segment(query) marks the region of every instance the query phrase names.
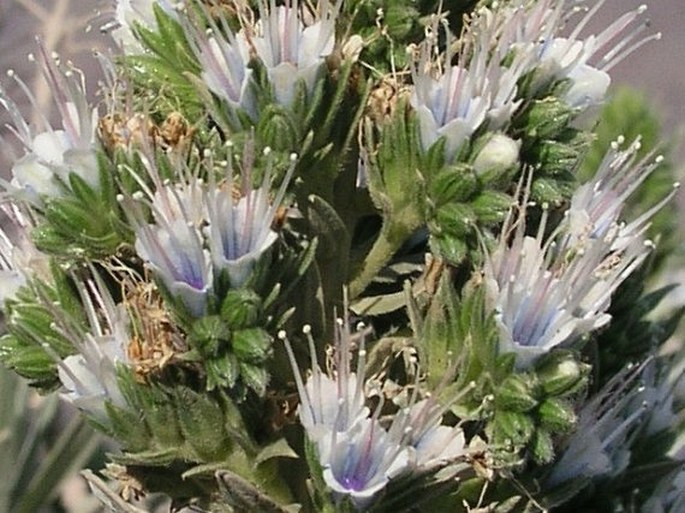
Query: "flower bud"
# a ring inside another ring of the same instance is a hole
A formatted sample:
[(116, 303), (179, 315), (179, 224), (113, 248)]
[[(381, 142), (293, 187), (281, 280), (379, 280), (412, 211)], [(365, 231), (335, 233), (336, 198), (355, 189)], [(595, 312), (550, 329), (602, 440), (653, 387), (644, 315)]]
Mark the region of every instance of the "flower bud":
[(573, 392), (583, 385), (589, 371), (589, 366), (580, 362), (571, 353), (563, 353), (553, 356), (548, 359), (540, 366), (537, 374), (544, 391), (548, 394), (554, 396), (562, 396)]
[(478, 175), (488, 172), (498, 175), (505, 172), (518, 163), (521, 142), (514, 140), (507, 136), (499, 133), (493, 133), (489, 138), (482, 148), (477, 154), (473, 162), (473, 167)]
[(559, 433), (569, 432), (577, 422), (577, 418), (571, 406), (560, 400), (552, 398), (548, 398), (539, 406), (538, 411), (541, 425), (554, 432)]
[(532, 395), (530, 386), (521, 376), (515, 375), (510, 375), (497, 390), (495, 400), (497, 408), (502, 408), (506, 410), (521, 412), (526, 412), (537, 406), (538, 402), (536, 398)]

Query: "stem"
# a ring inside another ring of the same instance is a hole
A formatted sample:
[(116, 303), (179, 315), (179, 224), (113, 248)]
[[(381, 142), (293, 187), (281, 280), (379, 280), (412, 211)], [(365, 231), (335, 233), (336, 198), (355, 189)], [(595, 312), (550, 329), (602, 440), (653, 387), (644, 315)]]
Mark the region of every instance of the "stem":
[(356, 299), (366, 288), (377, 275), (387, 264), (413, 231), (413, 228), (397, 225), (388, 227), (384, 224), (380, 234), (367, 256), (363, 262), (361, 268), (349, 285), (349, 294), (350, 300)]

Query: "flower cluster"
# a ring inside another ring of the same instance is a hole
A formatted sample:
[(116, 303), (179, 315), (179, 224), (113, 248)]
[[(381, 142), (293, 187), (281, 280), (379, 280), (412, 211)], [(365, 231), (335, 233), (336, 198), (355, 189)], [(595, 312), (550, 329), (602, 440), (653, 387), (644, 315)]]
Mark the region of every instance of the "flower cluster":
[(635, 220), (627, 224), (619, 223), (620, 215), (626, 199), (655, 168), (660, 159), (650, 163), (645, 159), (636, 162), (636, 153), (641, 147), (637, 140), (627, 150), (619, 151), (617, 142), (607, 155), (594, 178), (576, 190), (560, 225), (548, 236), (546, 232), (547, 206), (543, 206), (542, 220), (534, 237), (526, 234), (526, 219), (528, 195), (524, 193), (523, 206), (511, 210), (497, 246), (488, 259), (484, 271), (487, 294), (495, 310), (502, 337), (501, 349), (517, 353), (519, 367), (526, 367), (553, 348), (570, 344), (608, 323), (611, 319), (607, 313), (612, 295), (625, 279), (645, 260), (653, 244), (642, 237), (652, 216), (669, 200), (669, 196)]
[[(399, 409), (388, 430), (379, 422), (383, 404), (382, 399), (372, 414), (366, 404), (367, 398), (365, 387), (367, 329), (359, 325), (357, 333), (352, 333), (349, 318), (337, 320), (332, 368), (325, 374), (316, 360), (316, 348), (309, 325), (303, 331), (307, 339), (311, 356), (312, 372), (305, 384), (302, 380), (292, 347), (283, 331), (279, 335), (285, 342), (301, 400), (300, 418), (309, 440), (315, 447), (325, 482), (338, 500), (349, 497), (357, 510), (366, 510), (392, 480), (412, 473), (419, 474), (455, 461), (466, 454), (464, 435), (460, 428), (440, 425), (445, 411), (432, 397), (417, 401), (415, 392), (408, 405)], [(357, 351), (356, 369), (352, 370), (352, 353), (354, 347)]]
[[(99, 55), (105, 73), (99, 105), (89, 103), (82, 74), (39, 43), (37, 59), (54, 95), (60, 118), (31, 127), (3, 89), (0, 100), (23, 147), (0, 194), (0, 303), (7, 331), (0, 339), (0, 361), (46, 393), (57, 391), (117, 444), (118, 481), (169, 495), (175, 506), (190, 505), (212, 511), (395, 512), (589, 510), (680, 511), (684, 459), (676, 436), (682, 429), (678, 388), (682, 373), (665, 354), (684, 310), (657, 307), (672, 288), (648, 289), (676, 238), (672, 216), (663, 214), (678, 189), (649, 132), (624, 138), (635, 126), (612, 126), (632, 113), (607, 98), (611, 67), (659, 35), (646, 30), (642, 8), (628, 12), (600, 32), (590, 34), (589, 23), (604, 1), (528, 0), (450, 3), (403, 0), (377, 3), (351, 0), (163, 1), (121, 0), (116, 2), (112, 37), (122, 53), (114, 59)], [(592, 130), (603, 103), (610, 112), (601, 119), (614, 143)], [(32, 102), (33, 97), (21, 78), (9, 74)], [(644, 118), (626, 123), (648, 127)]]

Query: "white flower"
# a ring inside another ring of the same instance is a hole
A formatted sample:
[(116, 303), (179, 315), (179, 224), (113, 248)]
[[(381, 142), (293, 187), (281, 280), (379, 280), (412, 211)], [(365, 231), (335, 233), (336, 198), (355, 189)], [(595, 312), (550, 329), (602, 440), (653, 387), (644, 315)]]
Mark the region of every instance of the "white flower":
[(485, 123), (491, 130), (499, 130), (506, 126), (521, 102), (517, 97), (517, 81), (527, 70), (532, 56), (525, 52), (512, 52), (509, 40), (502, 38), (502, 34), (507, 34), (521, 23), (521, 9), (503, 7), (493, 10), (482, 8), (477, 11), (466, 27), (457, 64), (453, 65), (452, 41), (450, 32), (447, 28), (447, 53), (439, 63), (432, 62), (436, 46), (437, 26), (433, 26), (421, 47), (419, 61), (412, 69), (414, 88), (410, 101), (418, 116), (422, 147), (426, 150), (442, 136), (446, 139), (445, 155), (448, 160), (452, 160), (464, 144), (479, 127)]
[(391, 436), (406, 446), (412, 448), (414, 464), (418, 469), (425, 469), (448, 462), (453, 461), (466, 454), (464, 433), (460, 428), (447, 426), (441, 424), (445, 409), (432, 398), (428, 398), (417, 402), (399, 411), (396, 415), (389, 431)]
[[(596, 2), (592, 8), (574, 6), (565, 10), (565, 2), (558, 0), (543, 0), (534, 4), (527, 11), (523, 26), (516, 32), (509, 33), (509, 43), (520, 50), (532, 52), (537, 56), (530, 68), (536, 71), (532, 86), (534, 91), (554, 80), (568, 79), (570, 83), (563, 99), (572, 107), (584, 110), (600, 104), (603, 100), (610, 82), (608, 71), (616, 64), (648, 41), (660, 38), (659, 33), (634, 41), (647, 26), (644, 21), (626, 35), (626, 30), (634, 25), (647, 7), (643, 6), (624, 14), (599, 33), (581, 36), (587, 24), (604, 2)], [(564, 36), (560, 35), (566, 23), (577, 12), (583, 12), (582, 17), (570, 33)]]
[(636, 156), (641, 148), (639, 137), (625, 150), (619, 150), (625, 139), (621, 137), (613, 143), (592, 179), (578, 188), (574, 193), (567, 213), (568, 221), (568, 235), (574, 242), (586, 238), (602, 238), (608, 236), (611, 230), (619, 230), (613, 250), (618, 249), (622, 243), (628, 242), (637, 235), (644, 233), (654, 213), (663, 207), (674, 195), (679, 184), (674, 185), (674, 190), (661, 201), (638, 218), (627, 225), (619, 225), (619, 218), (628, 198), (647, 178), (664, 159), (660, 156), (653, 158), (649, 155), (639, 161)]
[(373, 503), (375, 496), (385, 488), (390, 480), (406, 473), (410, 467), (410, 453), (408, 447), (395, 443), (376, 419), (366, 418), (360, 420), (345, 432), (329, 431), (322, 436), (318, 444), (324, 479), (337, 499), (349, 496), (358, 511), (364, 511)]
[(244, 109), (254, 121), (257, 115), (252, 90), (252, 71), (248, 66), (250, 55), (248, 44), (242, 31), (236, 36), (226, 22), (222, 19), (221, 27), (217, 25), (208, 13), (205, 17), (211, 28), (207, 31), (184, 22), (187, 39), (197, 57), (202, 68), (201, 76), (210, 91), (227, 102), (231, 107)]
[[(69, 174), (74, 173), (96, 190), (99, 186), (99, 176), (95, 148), (95, 130), (97, 122), (97, 109), (91, 109), (86, 98), (85, 87), (80, 70), (72, 69), (62, 73), (46, 54), (45, 49), (39, 44), (39, 53), (41, 68), (53, 94), (58, 111), (62, 118), (62, 130), (55, 130), (43, 116), (42, 120), (43, 130), (34, 135), (14, 103), (0, 89), (0, 102), (9, 112), (13, 120), (13, 131), (26, 150), (26, 154), (12, 166), (12, 183), (6, 186), (15, 196), (42, 205), (42, 197), (54, 197), (61, 196), (69, 182)], [(25, 92), (34, 105), (34, 100), (26, 85), (10, 71), (9, 73)]]
[(444, 73), (436, 74), (431, 71), (431, 59), (432, 45), (426, 43), (421, 50), (421, 57), (417, 65), (412, 68), (414, 87), (410, 102), (418, 117), (421, 143), (425, 151), (441, 138), (445, 137), (445, 156), (448, 161), (452, 160), (463, 145), (483, 122), (490, 107), (490, 96), (483, 96), (479, 82), (484, 78), (462, 66), (449, 66)]
[(673, 193), (631, 223), (619, 224), (620, 213), (627, 197), (654, 167), (643, 162), (634, 163), (635, 146), (624, 152), (610, 151), (595, 179), (580, 187), (571, 200), (571, 205), (559, 227), (545, 241), (546, 209), (536, 236), (525, 235), (525, 222), (527, 194), (517, 215), (513, 209), (503, 227), (499, 243), (485, 263), (486, 293), (495, 311), (495, 317), (500, 327), (502, 352), (517, 352), (517, 364), (521, 369), (529, 366), (540, 356), (553, 348), (572, 343), (583, 335), (604, 326), (611, 319), (607, 313), (613, 292), (642, 263), (653, 245), (642, 238), (652, 216), (672, 197)]
[(333, 51), (335, 40), (335, 25), (341, 2), (337, 1), (331, 5), (328, 0), (321, 0), (310, 24), (305, 21), (305, 7), (300, 7), (298, 0), (294, 0), (283, 6), (276, 6), (275, 0), (260, 0), (259, 5), (260, 19), (254, 28), (254, 34), (242, 29), (241, 34), (253, 48), (257, 56), (265, 66), (277, 103), (289, 107), (294, 99), (298, 82), (303, 81), (308, 93), (312, 93), (316, 81), (325, 64), (325, 60)]
[(129, 341), (129, 319), (124, 306), (115, 304), (101, 279), (95, 275), (95, 280), (88, 280), (85, 284), (77, 281), (77, 286), (90, 326), (87, 332), (69, 325), (62, 319), (56, 319), (57, 326), (79, 352), (58, 362), (58, 370), (59, 378), (65, 390), (61, 395), (68, 401), (102, 424), (107, 424), (106, 401), (121, 408), (126, 407), (126, 402), (118, 386), (117, 365), (122, 364), (126, 365), (128, 361), (126, 351)]
[(629, 465), (631, 442), (643, 420), (645, 412), (645, 407), (633, 408), (631, 404), (640, 399), (642, 391), (636, 382), (642, 371), (642, 367), (628, 366), (611, 379), (591, 400), (584, 405), (578, 416), (578, 425), (574, 432), (566, 441), (561, 458), (555, 463), (546, 483), (552, 487), (576, 478), (596, 479), (604, 477), (612, 477), (621, 473)]
[(207, 299), (213, 284), (213, 277), (209, 251), (204, 248), (201, 231), (191, 215), (190, 207), (198, 204), (191, 201), (195, 196), (196, 183), (189, 184), (176, 184), (158, 185), (150, 205), (154, 216), (154, 223), (145, 223), (143, 215), (134, 203), (130, 201), (130, 208), (134, 213), (133, 220), (136, 230), (136, 249), (140, 256), (145, 260), (172, 295), (180, 298), (191, 314), (198, 317), (206, 313)]
[(0, 209), (6, 217), (0, 228), (0, 310), (4, 307), (5, 300), (15, 297), (19, 289), (24, 286), (34, 277), (41, 279), (48, 279), (51, 275), (49, 267), (49, 257), (38, 250), (31, 239), (31, 232), (33, 225), (30, 217), (18, 206), (12, 203), (0, 204)]

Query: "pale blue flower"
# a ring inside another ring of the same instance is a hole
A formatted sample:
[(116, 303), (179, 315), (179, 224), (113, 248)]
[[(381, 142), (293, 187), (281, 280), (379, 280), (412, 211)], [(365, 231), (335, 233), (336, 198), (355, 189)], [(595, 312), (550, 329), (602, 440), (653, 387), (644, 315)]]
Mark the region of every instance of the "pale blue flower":
[[(521, 21), (521, 10), (504, 7), (491, 10), (485, 7), (477, 10), (465, 29), (457, 64), (453, 66), (452, 37), (447, 27), (447, 51), (443, 58), (434, 63), (438, 26), (433, 26), (420, 49), (420, 58), (412, 69), (414, 88), (410, 101), (418, 116), (422, 147), (426, 150), (440, 138), (445, 136), (445, 157), (451, 161), (477, 129), (485, 123), (492, 130), (499, 130), (505, 127), (522, 102), (517, 96), (517, 82), (527, 70), (532, 56), (525, 52), (513, 52), (509, 42), (500, 38), (514, 29)], [(505, 65), (506, 56), (511, 57)]]
[(187, 39), (197, 57), (202, 68), (201, 76), (205, 84), (210, 91), (227, 102), (232, 108), (240, 108), (249, 114), (252, 119), (256, 119), (257, 114), (252, 85), (252, 78), (253, 72), (248, 66), (250, 59), (250, 49), (242, 31), (235, 35), (226, 21), (222, 19), (219, 26), (208, 13), (205, 17), (211, 28), (207, 31), (184, 22)]
[(335, 24), (342, 2), (337, 1), (332, 4), (327, 0), (319, 1), (316, 9), (310, 13), (312, 20), (307, 19), (305, 6), (300, 6), (298, 0), (294, 0), (282, 6), (276, 6), (275, 0), (260, 0), (259, 5), (260, 18), (252, 33), (245, 29), (240, 32), (253, 48), (257, 56), (265, 66), (277, 103), (289, 107), (294, 100), (297, 83), (303, 81), (307, 91), (310, 95), (317, 79), (324, 68), (326, 59), (333, 51), (335, 40)]
[[(274, 198), (270, 200), (271, 183), (273, 170), (271, 160), (269, 159), (261, 188), (251, 190), (252, 157), (244, 158), (246, 167), (243, 171), (242, 195), (236, 202), (233, 197), (233, 189), (232, 166), (229, 162), (225, 184), (218, 188), (210, 182), (209, 187), (203, 198), (207, 214), (208, 227), (204, 232), (207, 236), (213, 264), (217, 271), (226, 270), (232, 286), (237, 288), (245, 283), (256, 263), (277, 239), (277, 234), (272, 228), (274, 218), (284, 199), (287, 187), (294, 172), (296, 155), (292, 154), (291, 163)], [(265, 151), (268, 160), (269, 149)]]
[(350, 498), (358, 511), (364, 511), (371, 505), (376, 497), (388, 484), (390, 480), (407, 473), (411, 467), (410, 454), (408, 446), (396, 443), (375, 418), (363, 418), (345, 431), (339, 432), (335, 430), (327, 431), (318, 441), (319, 457), (323, 470), (323, 477), (336, 499)]
[(129, 361), (126, 351), (130, 340), (128, 315), (125, 306), (115, 304), (103, 281), (95, 275), (94, 279), (84, 282), (76, 281), (76, 286), (84, 306), (84, 310), (89, 323), (89, 329), (84, 330), (62, 318), (56, 318), (56, 327), (74, 346), (78, 353), (62, 360), (56, 355), (58, 366), (58, 374), (64, 390), (61, 396), (94, 419), (103, 424), (107, 424), (106, 402), (122, 408), (127, 405), (118, 384), (117, 365), (127, 365)]
[[(533, 92), (553, 80), (569, 80), (569, 87), (562, 98), (571, 106), (582, 110), (592, 109), (603, 101), (610, 83), (608, 71), (625, 57), (650, 40), (659, 38), (661, 34), (654, 34), (638, 40), (639, 34), (648, 26), (646, 22), (639, 20), (646, 7), (642, 6), (624, 14), (597, 34), (582, 35), (589, 22), (605, 2), (597, 1), (590, 9), (583, 5), (570, 5), (561, 0), (544, 0), (533, 3), (527, 10), (519, 30), (508, 35), (508, 43), (520, 51), (532, 52), (535, 56), (530, 69), (536, 71), (532, 85)], [(583, 14), (569, 34), (561, 35), (573, 16), (579, 12)]]
[(162, 9), (167, 15), (178, 18), (175, 8), (176, 3), (169, 0), (116, 0), (116, 4), (113, 25), (115, 29), (111, 31), (111, 35), (116, 42), (121, 46), (126, 53), (142, 53), (144, 49), (135, 36), (135, 23), (149, 30), (154, 30), (157, 25), (153, 6), (156, 5)]
[(0, 205), (0, 210), (4, 215), (3, 223), (0, 227), (0, 309), (2, 309), (6, 300), (15, 297), (20, 288), (27, 285), (33, 277), (47, 281), (51, 276), (49, 257), (38, 250), (31, 238), (31, 232), (34, 227), (33, 221), (26, 211), (16, 204), (8, 202)]
[(194, 316), (202, 316), (206, 311), (208, 295), (213, 287), (213, 272), (209, 252), (204, 246), (198, 218), (193, 219), (190, 207), (199, 204), (192, 199), (197, 197), (199, 184), (195, 181), (188, 184), (169, 184), (158, 187), (150, 204), (155, 223), (145, 223), (143, 216), (131, 201), (130, 207), (138, 214), (134, 216), (136, 232), (136, 251), (145, 260), (172, 295), (181, 299), (183, 303)]
[(573, 479), (582, 478), (595, 480), (617, 476), (626, 469), (630, 462), (631, 444), (645, 417), (646, 410), (645, 405), (634, 407), (634, 403), (642, 399), (642, 389), (637, 381), (644, 367), (630, 365), (616, 375), (589, 401), (584, 405), (578, 415), (578, 421), (576, 429), (565, 442), (561, 456), (553, 466), (546, 482), (548, 486), (556, 486)]
[[(390, 482), (397, 477), (434, 471), (464, 455), (464, 435), (460, 429), (440, 425), (445, 409), (430, 399), (417, 402), (413, 396), (410, 405), (398, 411), (389, 429), (385, 429), (378, 420), (382, 404), (371, 414), (365, 403), (367, 398), (365, 390), (365, 329), (353, 334), (347, 319), (338, 321), (332, 365), (328, 373), (323, 373), (315, 357), (316, 351), (309, 327), (304, 328), (312, 360), (311, 374), (304, 384), (292, 348), (284, 333), (278, 334), (286, 343), (286, 347), (293, 369), (301, 403), (299, 416), (308, 438), (315, 445), (325, 481), (337, 502), (348, 497), (358, 511), (364, 511), (370, 507)], [(351, 352), (355, 346), (358, 352), (356, 371), (351, 371)]]
[(586, 334), (607, 324), (611, 317), (607, 312), (612, 295), (619, 286), (646, 258), (653, 245), (642, 237), (654, 213), (672, 197), (672, 193), (654, 207), (628, 224), (619, 223), (619, 217), (624, 203), (633, 188), (633, 182), (641, 182), (655, 166), (642, 161), (635, 163), (634, 155), (637, 147), (633, 146), (624, 152), (610, 151), (595, 179), (580, 187), (574, 196), (564, 219), (554, 232), (545, 239), (546, 210), (536, 236), (526, 235), (525, 222), (527, 194), (517, 212), (512, 210), (503, 228), (499, 243), (486, 261), (485, 270), (486, 294), (493, 307), (501, 335), (501, 351), (517, 353), (517, 365), (522, 368), (528, 367), (540, 356), (554, 348), (570, 344)]

